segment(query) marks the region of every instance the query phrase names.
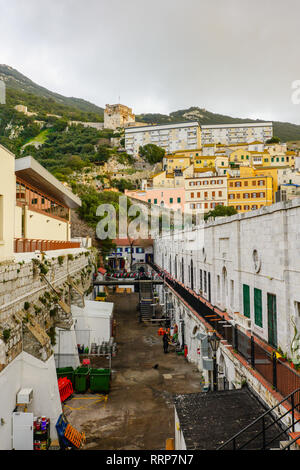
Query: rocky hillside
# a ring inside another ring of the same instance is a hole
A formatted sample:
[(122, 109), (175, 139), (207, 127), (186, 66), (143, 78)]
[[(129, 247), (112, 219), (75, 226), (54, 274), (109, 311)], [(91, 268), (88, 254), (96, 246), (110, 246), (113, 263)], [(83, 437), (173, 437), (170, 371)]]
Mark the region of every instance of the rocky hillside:
[(0, 78), (5, 82), (7, 89), (11, 89), (37, 96), (57, 103), (64, 106), (88, 113), (94, 113), (103, 118), (103, 108), (99, 107), (94, 104), (80, 98), (68, 97), (53, 92), (37, 84), (13, 68), (4, 64), (0, 64)]

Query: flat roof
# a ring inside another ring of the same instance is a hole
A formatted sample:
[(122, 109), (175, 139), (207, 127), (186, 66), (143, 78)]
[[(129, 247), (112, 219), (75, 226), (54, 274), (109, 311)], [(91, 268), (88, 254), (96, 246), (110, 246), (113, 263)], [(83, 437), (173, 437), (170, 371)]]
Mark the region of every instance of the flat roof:
[(128, 133), (126, 134), (137, 132), (141, 132), (147, 130), (153, 130), (153, 131), (161, 129), (167, 129), (185, 127), (199, 127), (199, 123), (196, 121), (186, 121), (186, 122), (170, 124), (152, 125), (139, 126), (127, 128), (125, 130), (125, 134)]
[(250, 123), (231, 124), (210, 125), (200, 125), (201, 129), (210, 129), (225, 128), (229, 128), (248, 127), (256, 127), (269, 126), (273, 126), (273, 123), (271, 122), (266, 122), (256, 123), (248, 122)]
[[(175, 395), (174, 402), (187, 450), (214, 450), (224, 443), (266, 411), (266, 410), (255, 396), (250, 391), (246, 386), (241, 389), (216, 392), (198, 393)], [(256, 435), (261, 426), (261, 422), (257, 426), (250, 428), (248, 432), (241, 435), (237, 440), (237, 448), (247, 440)], [(269, 431), (268, 439), (279, 434), (278, 427), (274, 426)], [(249, 449), (257, 449), (257, 444), (262, 442), (258, 439), (245, 448)], [(266, 418), (266, 425), (270, 424), (274, 421), (268, 415)], [(233, 449), (229, 447), (228, 450)]]
[(81, 201), (79, 197), (74, 194), (67, 188), (47, 170), (41, 165), (31, 156), (28, 156), (15, 160), (15, 175), (46, 195), (51, 196), (69, 208), (75, 209), (81, 206)]
[(84, 311), (87, 316), (92, 317), (104, 317), (111, 316), (112, 312), (113, 312), (114, 304), (113, 302), (105, 302), (99, 301), (85, 300), (85, 304)]

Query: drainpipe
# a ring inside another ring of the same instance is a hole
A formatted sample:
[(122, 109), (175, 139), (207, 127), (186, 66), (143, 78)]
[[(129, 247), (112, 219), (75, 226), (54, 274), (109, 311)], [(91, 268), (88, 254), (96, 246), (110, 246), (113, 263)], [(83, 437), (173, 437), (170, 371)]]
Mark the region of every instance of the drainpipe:
[(184, 320), (182, 319), (180, 319), (181, 328), (182, 338), (182, 349), (184, 349), (185, 342), (184, 333)]

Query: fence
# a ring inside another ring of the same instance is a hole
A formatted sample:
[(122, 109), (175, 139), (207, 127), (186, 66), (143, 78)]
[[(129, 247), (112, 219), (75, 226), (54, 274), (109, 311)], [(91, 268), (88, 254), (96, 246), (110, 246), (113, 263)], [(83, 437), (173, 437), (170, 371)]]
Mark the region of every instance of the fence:
[(19, 253), (39, 251), (46, 251), (64, 249), (76, 248), (80, 248), (80, 242), (60, 241), (34, 239), (16, 238), (14, 241), (14, 252)]
[[(300, 374), (298, 373), (281, 360), (277, 358), (275, 354), (268, 351), (256, 342), (254, 336), (249, 336), (244, 333), (225, 319), (225, 317), (215, 312), (214, 308), (212, 308), (203, 303), (198, 296), (177, 282), (174, 278), (162, 271), (153, 263), (148, 264), (163, 277), (166, 283), (176, 292), (208, 323), (218, 332), (220, 336), (224, 339), (240, 354), (245, 358), (247, 362), (263, 376), (282, 396), (286, 396), (290, 394), (295, 390), (300, 388)], [(300, 403), (300, 392), (296, 392), (296, 397), (297, 403)], [(297, 409), (300, 411), (299, 404)]]
[(84, 359), (90, 359), (91, 367), (98, 368), (111, 368), (112, 360), (112, 356), (110, 353), (106, 354), (67, 354), (55, 353), (54, 356), (56, 368), (70, 367), (77, 368)]

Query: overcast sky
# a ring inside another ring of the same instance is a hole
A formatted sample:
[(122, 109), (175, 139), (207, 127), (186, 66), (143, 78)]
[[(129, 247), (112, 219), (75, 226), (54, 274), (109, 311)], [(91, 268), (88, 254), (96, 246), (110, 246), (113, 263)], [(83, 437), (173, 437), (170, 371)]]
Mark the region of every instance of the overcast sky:
[(61, 94), (86, 99), (100, 106), (120, 102), (133, 108), (134, 113), (151, 112), (167, 113), (195, 105), (211, 111), (233, 116), (295, 122), (300, 124), (300, 105), (291, 104), (292, 82), (300, 79), (300, 0), (84, 0), (0, 0), (0, 62), (12, 66), (37, 83)]

